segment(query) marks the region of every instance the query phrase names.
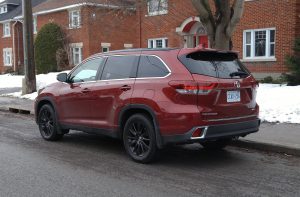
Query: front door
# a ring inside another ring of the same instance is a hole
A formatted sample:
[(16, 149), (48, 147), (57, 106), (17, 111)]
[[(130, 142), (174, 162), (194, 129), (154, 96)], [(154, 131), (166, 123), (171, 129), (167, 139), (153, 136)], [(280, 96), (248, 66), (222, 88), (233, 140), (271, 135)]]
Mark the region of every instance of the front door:
[(60, 109), (59, 107), (60, 121), (64, 124), (74, 124), (88, 126), (91, 121), (90, 113), (91, 115), (91, 102), (96, 99), (93, 94), (92, 89), (96, 81), (101, 66), (103, 66), (103, 58), (95, 58), (97, 59), (92, 59), (85, 62), (78, 66), (68, 77), (69, 83), (64, 83), (60, 90), (60, 98), (59, 103)]
[(197, 47), (201, 45), (205, 48), (208, 48), (209, 47), (208, 36), (206, 35), (187, 35), (189, 36), (185, 36), (186, 43), (186, 47), (189, 48), (193, 48)]

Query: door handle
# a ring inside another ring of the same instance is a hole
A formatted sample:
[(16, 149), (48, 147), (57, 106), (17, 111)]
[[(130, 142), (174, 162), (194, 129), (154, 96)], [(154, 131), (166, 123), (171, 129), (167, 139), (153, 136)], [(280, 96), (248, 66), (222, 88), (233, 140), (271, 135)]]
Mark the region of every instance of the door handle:
[(127, 91), (131, 89), (132, 88), (128, 85), (125, 85), (120, 88), (122, 91)]
[(84, 89), (80, 92), (84, 93), (88, 93), (92, 91), (91, 90), (87, 88)]

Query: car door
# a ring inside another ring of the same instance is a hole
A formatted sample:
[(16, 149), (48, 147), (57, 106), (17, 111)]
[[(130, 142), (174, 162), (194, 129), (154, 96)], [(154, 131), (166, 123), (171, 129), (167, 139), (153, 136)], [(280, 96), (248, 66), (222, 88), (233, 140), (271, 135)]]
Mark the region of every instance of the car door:
[(60, 106), (60, 122), (65, 124), (80, 125), (89, 126), (91, 123), (91, 103), (95, 98), (93, 94), (92, 89), (100, 72), (102, 71), (104, 59), (101, 57), (97, 57), (99, 58), (90, 59), (86, 61), (80, 65), (69, 74), (68, 79), (69, 83), (64, 83), (60, 90), (60, 98), (59, 102)]
[(137, 67), (139, 56), (135, 55), (130, 55), (122, 56), (124, 55), (112, 56), (108, 57), (102, 73), (101, 80), (96, 83), (93, 87), (93, 91), (96, 97), (96, 99), (92, 101), (92, 110), (91, 115), (95, 121), (94, 124), (97, 128), (101, 128), (111, 130), (116, 128), (115, 119), (118, 119), (117, 115), (121, 109), (125, 106), (130, 103), (131, 98), (134, 86)]

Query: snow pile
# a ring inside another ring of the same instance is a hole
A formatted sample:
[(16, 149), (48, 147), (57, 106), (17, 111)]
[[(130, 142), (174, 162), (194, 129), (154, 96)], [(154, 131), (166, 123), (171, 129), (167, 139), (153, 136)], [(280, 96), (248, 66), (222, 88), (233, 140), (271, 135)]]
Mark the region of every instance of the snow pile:
[[(21, 88), (22, 86), (22, 80), (24, 77), (25, 76), (14, 75), (8, 74), (4, 74), (6, 75), (0, 75), (0, 88)], [(62, 72), (51, 72), (53, 73), (43, 74), (37, 75), (36, 78), (37, 90), (41, 89), (53, 83), (57, 82), (57, 75)], [(22, 95), (22, 93), (20, 92), (17, 92), (13, 93), (1, 95), (0, 96), (9, 96), (16, 97), (33, 100), (37, 97), (37, 92), (30, 94), (26, 95)], [(63, 71), (63, 72), (67, 73), (71, 71)]]
[(22, 78), (23, 80), (24, 76), (15, 76), (10, 74), (6, 74), (4, 75), (0, 75), (0, 88), (9, 88), (22, 87)]
[(260, 84), (260, 87), (258, 88), (257, 101), (260, 107), (260, 118), (264, 121), (270, 122), (291, 123), (300, 123), (300, 86), (291, 86), (272, 84)]

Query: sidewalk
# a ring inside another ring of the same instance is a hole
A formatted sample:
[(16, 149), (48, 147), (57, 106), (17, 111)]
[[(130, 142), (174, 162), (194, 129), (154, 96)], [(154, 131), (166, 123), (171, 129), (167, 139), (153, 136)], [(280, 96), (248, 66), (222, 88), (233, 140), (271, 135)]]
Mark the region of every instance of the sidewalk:
[[(283, 153), (300, 156), (300, 124), (284, 124), (266, 123), (262, 123), (259, 132), (250, 135), (244, 138), (241, 138), (237, 141), (232, 144), (233, 145), (246, 148), (252, 148), (267, 151)], [(11, 107), (23, 110), (27, 110), (34, 114), (34, 108), (33, 101), (24, 99), (7, 97), (0, 97), (0, 110), (7, 110)]]
[(0, 110), (3, 110), (8, 111), (10, 107), (11, 108), (14, 108), (23, 110), (30, 111), (31, 114), (34, 114), (34, 102), (31, 100), (16, 98), (8, 97), (4, 97), (0, 96)]

